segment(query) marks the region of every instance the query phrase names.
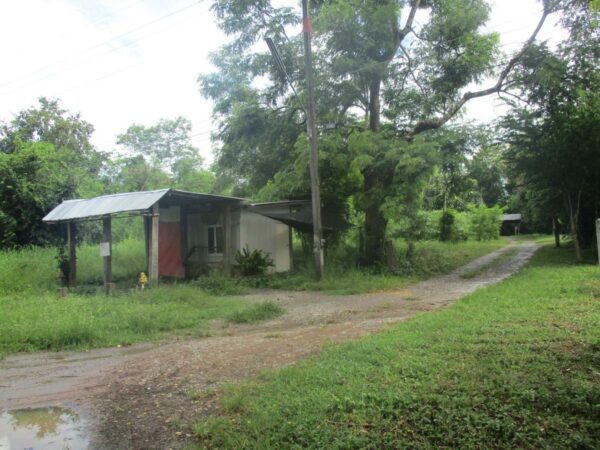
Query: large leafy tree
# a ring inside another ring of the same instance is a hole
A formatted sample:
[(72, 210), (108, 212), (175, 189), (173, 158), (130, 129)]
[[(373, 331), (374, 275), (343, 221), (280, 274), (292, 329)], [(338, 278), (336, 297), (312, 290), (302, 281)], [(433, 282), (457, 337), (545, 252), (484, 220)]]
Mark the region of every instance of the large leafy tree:
[(105, 175), (106, 181), (112, 191), (136, 191), (160, 188), (169, 186), (186, 190), (204, 192), (212, 191), (215, 181), (214, 175), (203, 168), (203, 161), (198, 149), (192, 144), (191, 137), (192, 123), (187, 119), (181, 116), (173, 119), (162, 119), (152, 126), (133, 124), (122, 134), (117, 137), (117, 144), (121, 146), (124, 155), (109, 163)]
[[(504, 91), (513, 69), (524, 51), (506, 58), (497, 50), (498, 35), (482, 30), (489, 16), (489, 6), (482, 0), (332, 0), (313, 2), (317, 104), (322, 139), (328, 142), (336, 141), (338, 146), (321, 155), (321, 164), (328, 166), (332, 160), (347, 168), (354, 185), (353, 192), (342, 192), (355, 198), (353, 203), (364, 215), (364, 264), (378, 263), (382, 257), (390, 208), (387, 204), (402, 197), (403, 187), (410, 191), (411, 167), (426, 167), (430, 148), (440, 148), (429, 134), (459, 115), (462, 107), (471, 99)], [(202, 93), (214, 101), (214, 112), (220, 124), (215, 138), (222, 143), (217, 155), (220, 171), (237, 177), (244, 190), (252, 194), (296, 165), (307, 153), (304, 128), (301, 58), (301, 39), (285, 32), (300, 21), (297, 11), (284, 7), (275, 7), (267, 0), (217, 0), (213, 7), (220, 26), (233, 40), (212, 57), (217, 72), (200, 76)], [(300, 98), (296, 98), (260, 40), (267, 35), (277, 44), (290, 77), (300, 91)], [(556, 4), (546, 0), (540, 20), (525, 48), (533, 41)], [(468, 90), (469, 86), (495, 75), (496, 79), (488, 89)], [(340, 180), (322, 176), (323, 191)], [(345, 204), (347, 197), (341, 197), (334, 203)], [(418, 171), (425, 178), (431, 173)]]
[(506, 184), (507, 184), (505, 163), (502, 158), (502, 146), (488, 144), (480, 147), (468, 164), (468, 174), (477, 184), (477, 190), (480, 194), (482, 200), (489, 208), (496, 205), (505, 206), (507, 199), (507, 195)]
[(514, 104), (514, 108), (504, 121), (505, 137), (510, 146), (506, 158), (518, 184), (533, 193), (530, 197), (537, 209), (546, 210), (549, 216), (561, 215), (570, 228), (578, 259), (581, 259), (580, 243), (589, 244), (594, 238), (594, 220), (600, 212), (600, 184), (597, 177), (600, 172), (600, 66), (600, 30), (592, 25), (596, 18), (584, 9), (578, 9), (564, 19), (564, 24), (569, 30), (571, 37), (554, 52), (543, 45), (531, 49), (523, 60), (518, 74), (523, 102)]
[(44, 243), (52, 238), (40, 220), (49, 210), (64, 199), (93, 195), (101, 191), (103, 186), (96, 180), (103, 158), (89, 141), (94, 127), (76, 114), (72, 114), (61, 107), (59, 101), (40, 98), (38, 106), (19, 112), (13, 120), (0, 124), (0, 247), (11, 247)]

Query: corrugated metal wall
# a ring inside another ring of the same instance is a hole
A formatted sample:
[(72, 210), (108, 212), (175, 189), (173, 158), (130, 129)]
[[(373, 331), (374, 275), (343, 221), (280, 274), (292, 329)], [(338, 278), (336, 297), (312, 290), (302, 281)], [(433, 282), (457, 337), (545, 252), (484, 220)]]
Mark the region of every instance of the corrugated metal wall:
[(251, 249), (260, 249), (269, 253), (275, 264), (274, 271), (280, 272), (290, 270), (290, 252), (289, 229), (287, 225), (257, 214), (247, 211), (242, 211), (240, 225), (240, 248), (247, 246)]

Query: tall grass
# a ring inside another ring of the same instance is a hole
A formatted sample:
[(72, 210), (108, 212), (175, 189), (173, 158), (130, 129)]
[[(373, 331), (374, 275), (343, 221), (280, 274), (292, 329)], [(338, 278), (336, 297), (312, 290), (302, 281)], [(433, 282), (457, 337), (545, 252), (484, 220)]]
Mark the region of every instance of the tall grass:
[[(58, 285), (57, 249), (50, 247), (44, 248), (32, 247), (18, 250), (0, 252), (0, 295), (4, 294), (22, 292), (43, 292), (54, 290)], [(132, 286), (136, 284), (137, 276), (140, 272), (145, 270), (145, 249), (144, 242), (136, 239), (126, 239), (113, 245), (113, 278), (117, 281), (130, 281)], [(77, 274), (78, 284), (102, 283), (102, 259), (99, 255), (99, 246), (86, 244), (77, 247)]]
[[(130, 281), (134, 286), (138, 278), (139, 273), (146, 270), (146, 264), (145, 245), (143, 240), (129, 238), (113, 244), (112, 267), (113, 279), (117, 281)], [(78, 248), (78, 282), (83, 283), (102, 283), (103, 263), (102, 259), (99, 255), (99, 245), (85, 245)]]
[(597, 448), (600, 437), (600, 325), (600, 281), (597, 265), (575, 265), (570, 250), (545, 247), (535, 256), (532, 264), (502, 284), (479, 290), (446, 309), (424, 314), (386, 331), (353, 343), (329, 347), (319, 356), (289, 368), (265, 375), (258, 381), (231, 387), (222, 398), (220, 415), (202, 420), (195, 429), (204, 447), (225, 449), (302, 448), (416, 448)]
[(193, 286), (184, 284), (150, 288), (117, 296), (96, 295), (88, 296), (72, 295), (59, 299), (55, 293), (13, 293), (0, 297), (0, 357), (5, 354), (24, 351), (78, 349), (129, 343), (162, 338), (172, 333), (179, 334), (204, 335), (209, 332), (211, 319), (228, 319), (234, 317), (252, 317), (256, 321), (275, 316), (272, 311), (259, 317), (255, 306), (243, 300), (212, 296)]

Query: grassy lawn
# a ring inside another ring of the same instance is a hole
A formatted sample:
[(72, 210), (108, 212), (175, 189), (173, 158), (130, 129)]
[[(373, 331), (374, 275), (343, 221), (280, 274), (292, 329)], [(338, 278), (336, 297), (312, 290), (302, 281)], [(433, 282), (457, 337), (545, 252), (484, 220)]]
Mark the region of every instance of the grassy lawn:
[(530, 265), (502, 284), (479, 290), (443, 310), (422, 314), (402, 324), (354, 343), (330, 346), (319, 356), (289, 368), (265, 375), (254, 381), (226, 389), (221, 400), (220, 415), (202, 421), (195, 427), (202, 445), (211, 448), (372, 448), (597, 448), (600, 441), (600, 272), (596, 265), (576, 265), (570, 249), (554, 249), (548, 246), (538, 252)]

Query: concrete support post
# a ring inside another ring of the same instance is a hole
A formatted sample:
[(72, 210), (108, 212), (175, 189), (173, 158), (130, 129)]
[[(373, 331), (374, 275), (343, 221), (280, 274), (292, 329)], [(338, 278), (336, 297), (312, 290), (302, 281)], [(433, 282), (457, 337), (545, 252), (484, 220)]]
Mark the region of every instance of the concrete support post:
[(159, 277), (159, 208), (158, 204), (153, 205), (151, 218), (149, 242), (149, 262), (148, 273), (149, 281), (152, 285), (158, 283)]

